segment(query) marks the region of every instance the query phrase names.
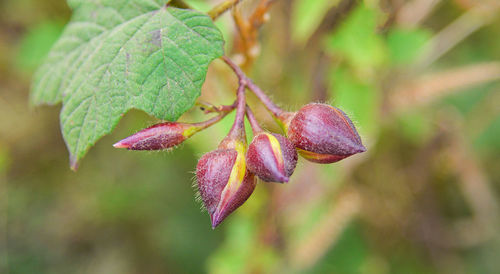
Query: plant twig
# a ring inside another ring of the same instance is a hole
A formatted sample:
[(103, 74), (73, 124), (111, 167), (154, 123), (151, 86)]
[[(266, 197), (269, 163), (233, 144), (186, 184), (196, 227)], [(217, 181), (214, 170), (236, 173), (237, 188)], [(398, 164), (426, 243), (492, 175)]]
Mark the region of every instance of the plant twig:
[(262, 132), (264, 131), (260, 125), (259, 124), (252, 111), (248, 105), (246, 107), (246, 114), (249, 122), (253, 131), (254, 135), (256, 135), (260, 132)]
[(211, 20), (215, 20), (224, 13), (228, 10), (232, 8), (238, 4), (241, 0), (227, 0), (222, 3), (216, 6), (209, 11), (208, 12), (207, 14), (213, 19)]
[(173, 0), (171, 1), (166, 5), (171, 6), (183, 9), (191, 9), (191, 7), (186, 3), (182, 0)]
[(396, 17), (398, 24), (404, 25), (408, 27), (414, 27), (418, 25), (422, 21), (430, 14), (441, 0), (415, 0), (408, 2), (398, 10)]
[(215, 112), (225, 112), (233, 110), (235, 107), (236, 109), (237, 101), (230, 105), (224, 105), (216, 106), (210, 103), (201, 101), (197, 101), (195, 104), (206, 114), (212, 113)]
[(460, 134), (457, 127), (457, 133), (453, 135), (454, 140), (451, 140), (448, 152), (451, 162), (454, 166), (460, 177), (459, 183), (465, 198), (469, 204), (475, 216), (482, 225), (488, 225), (484, 229), (498, 227), (499, 219), (500, 206), (493, 193), (492, 187), (485, 173), (481, 168), (474, 154), (469, 148), (462, 134)]
[(205, 121), (191, 124), (199, 129), (196, 131), (199, 131), (205, 129), (215, 124), (221, 120), (235, 108), (233, 107), (229, 106), (223, 111), (218, 111), (219, 113), (219, 115)]
[(423, 56), (417, 66), (419, 68), (423, 68), (428, 66), (438, 59), (470, 35), (489, 23), (495, 19), (495, 15), (500, 6), (500, 4), (491, 6), (481, 5), (465, 13), (442, 30), (431, 39), (424, 47), (427, 51)]
[(237, 92), (237, 98), (236, 115), (234, 123), (228, 135), (230, 137), (236, 139), (245, 139), (244, 119), (246, 110), (245, 107), (246, 107), (245, 86), (246, 88), (245, 82), (245, 78), (239, 78), (239, 84)]
[(244, 58), (241, 64), (243, 68), (247, 67), (248, 62), (246, 61), (250, 59), (249, 49), (250, 31), (250, 25), (248, 21), (244, 19), (238, 7), (235, 7), (232, 11), (232, 17), (235, 24), (236, 29), (239, 35), (235, 37), (234, 44), (234, 48), (237, 52), (242, 54)]
[(248, 87), (260, 100), (275, 117), (279, 117), (285, 112), (280, 108), (266, 95), (264, 91), (263, 91), (249, 78), (246, 75), (241, 69), (240, 67), (230, 60), (226, 55), (220, 58), (222, 58), (226, 64), (228, 64), (237, 76), (240, 81), (240, 86), (243, 80), (244, 85)]
[(489, 62), (485, 63), (469, 65), (459, 68), (452, 69), (448, 71), (438, 72), (428, 76), (424, 76), (412, 83), (402, 83), (391, 98), (391, 105), (399, 109), (405, 109), (408, 107), (434, 101), (437, 98), (439, 98), (456, 90), (465, 88), (472, 85), (484, 83), (500, 79), (500, 62)]
[(337, 199), (335, 199), (325, 217), (313, 228), (313, 232), (297, 246), (292, 249), (290, 261), (294, 263), (297, 269), (302, 270), (311, 266), (321, 258), (328, 250), (331, 245), (336, 242), (338, 238), (343, 231), (359, 212), (361, 208), (361, 195), (353, 189), (351, 190), (346, 190), (338, 195)]
[(268, 12), (274, 0), (261, 0), (251, 15), (246, 19), (243, 18), (238, 8), (233, 9), (233, 18), (241, 38), (235, 40), (235, 48), (241, 47), (239, 51), (243, 54), (245, 58), (243, 63), (241, 65), (243, 69), (248, 69), (260, 52), (260, 48), (258, 39), (259, 29), (269, 18)]

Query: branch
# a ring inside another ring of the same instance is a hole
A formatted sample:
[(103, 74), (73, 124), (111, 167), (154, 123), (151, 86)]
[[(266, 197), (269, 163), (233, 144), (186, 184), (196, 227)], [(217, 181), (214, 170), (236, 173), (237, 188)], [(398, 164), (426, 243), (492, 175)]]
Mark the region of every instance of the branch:
[(201, 101), (197, 101), (195, 104), (200, 108), (200, 110), (204, 111), (205, 114), (216, 112), (220, 113), (221, 112), (225, 112), (233, 110), (237, 105), (237, 101), (236, 101), (231, 105), (224, 105), (216, 106), (210, 103), (205, 102)]
[(166, 5), (171, 6), (183, 9), (192, 9), (189, 5), (182, 0), (173, 0), (171, 1)]
[(226, 1), (216, 6), (209, 11), (208, 12), (207, 14), (213, 19), (211, 20), (215, 20), (224, 13), (228, 10), (232, 8), (237, 5), (240, 1), (241, 0), (226, 0)]
[(338, 239), (340, 235), (347, 226), (361, 210), (361, 196), (356, 190), (353, 189), (349, 190), (345, 190), (335, 199), (326, 215), (319, 223), (315, 225), (312, 232), (305, 239), (292, 249), (290, 261), (294, 263), (297, 269), (302, 270), (309, 268), (322, 258), (328, 250)]
[(488, 24), (495, 19), (496, 13), (500, 7), (500, 3), (496, 5), (488, 6), (481, 5), (465, 13), (442, 30), (431, 39), (424, 47), (427, 51), (425, 55), (423, 55), (417, 66), (419, 68), (423, 68), (428, 66), (438, 59), (466, 38), (473, 33), (482, 27)]
[(262, 132), (264, 131), (260, 126), (258, 122), (253, 113), (248, 105), (246, 107), (246, 114), (253, 131), (254, 135), (256, 135), (260, 132)]
[(408, 27), (414, 27), (418, 25), (422, 21), (430, 14), (441, 0), (414, 0), (406, 3), (398, 12), (396, 18), (398, 24), (404, 25)]
[(241, 15), (238, 9), (233, 9), (233, 18), (239, 33), (240, 33), (240, 40), (236, 39), (234, 44), (236, 48), (239, 46), (241, 47), (240, 51), (245, 57), (245, 59), (241, 66), (245, 69), (248, 69), (260, 52), (258, 37), (260, 27), (269, 19), (268, 12), (271, 6), (276, 1), (272, 0), (261, 0), (251, 15), (245, 20)]
[(485, 83), (500, 79), (500, 62), (488, 62), (479, 64), (469, 65), (463, 67), (451, 69), (447, 71), (435, 73), (431, 75), (424, 76), (412, 83), (402, 83), (391, 98), (391, 105), (398, 109), (405, 109), (416, 105), (428, 103), (433, 101), (457, 90), (463, 89), (469, 86)]
[(215, 124), (221, 120), (234, 109), (234, 107), (223, 111), (220, 111), (218, 115), (208, 120), (196, 123), (193, 123), (191, 124), (199, 129), (196, 131), (200, 131), (209, 127)]
[(281, 117), (279, 116), (285, 112), (280, 108), (266, 95), (264, 91), (263, 91), (249, 78), (246, 75), (241, 69), (240, 67), (230, 60), (226, 55), (220, 58), (222, 58), (226, 64), (228, 64), (237, 76), (241, 83), (243, 80), (243, 84), (249, 88), (262, 102), (271, 113), (276, 117)]
[(234, 123), (228, 135), (231, 139), (244, 139), (246, 142), (245, 135), (244, 120), (246, 108), (245, 85), (245, 78), (239, 78), (239, 84), (237, 92), (237, 98), (236, 115)]

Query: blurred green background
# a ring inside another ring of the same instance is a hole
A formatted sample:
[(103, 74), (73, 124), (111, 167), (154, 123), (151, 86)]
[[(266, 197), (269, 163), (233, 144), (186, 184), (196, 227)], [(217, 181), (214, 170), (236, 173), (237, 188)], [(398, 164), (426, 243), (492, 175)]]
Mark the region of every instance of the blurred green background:
[[(198, 157), (216, 147), (231, 125), (231, 118), (193, 138), (172, 152), (140, 153), (113, 149), (112, 143), (158, 121), (134, 110), (123, 118), (114, 133), (100, 140), (83, 161), (77, 173), (69, 170), (67, 152), (59, 130), (59, 106), (30, 107), (28, 103), (31, 76), (61, 32), (71, 13), (64, 0), (0, 0), (0, 273), (381, 273), (498, 273), (500, 266), (500, 185), (500, 0), (286, 0), (276, 1), (270, 12), (270, 20), (261, 28), (258, 56), (249, 71), (253, 79), (287, 109), (293, 110), (310, 101), (328, 102), (343, 109), (356, 123), (369, 151), (332, 165), (317, 165), (301, 160), (290, 183), (286, 185), (259, 183), (253, 196), (217, 229), (211, 229), (208, 215), (194, 198), (193, 173)], [(232, 103), (234, 90), (227, 83), (231, 74), (221, 61), (215, 61), (210, 68), (201, 98), (216, 104)], [(217, 21), (227, 40), (226, 49), (238, 61), (237, 34), (229, 13)], [(251, 95), (250, 102), (267, 128), (278, 131), (270, 117)], [(204, 120), (202, 112), (194, 109), (182, 117), (183, 122)], [(186, 1), (204, 11), (222, 1)], [(240, 8), (248, 15), (259, 0), (245, 0)]]

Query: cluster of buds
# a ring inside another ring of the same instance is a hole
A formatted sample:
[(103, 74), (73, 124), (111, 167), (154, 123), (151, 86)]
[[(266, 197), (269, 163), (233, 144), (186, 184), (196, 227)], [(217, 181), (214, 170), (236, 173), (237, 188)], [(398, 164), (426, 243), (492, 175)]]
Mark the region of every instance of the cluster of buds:
[[(226, 57), (222, 58), (233, 69), (239, 80), (236, 103), (230, 106), (213, 107), (208, 112), (215, 111), (219, 113), (215, 118), (199, 123), (186, 123), (168, 122), (154, 125), (118, 142), (113, 146), (133, 150), (161, 150), (175, 147), (196, 133), (218, 122), (235, 108), (237, 113), (232, 128), (226, 137), (222, 140), (217, 149), (202, 156), (197, 164), (196, 173), (198, 190), (205, 207), (210, 216), (213, 229), (249, 198), (254, 191), (257, 181), (284, 183), (288, 182), (295, 169), (299, 154), (307, 160), (317, 163), (333, 163), (366, 150), (354, 125), (344, 112), (339, 109), (326, 104), (312, 103), (306, 105), (296, 112), (287, 112), (277, 107), (263, 91), (257, 86), (233, 63)], [(246, 87), (252, 91), (268, 109), (284, 130), (285, 135), (268, 132), (261, 128), (250, 108), (246, 105), (245, 92)], [(252, 142), (247, 146), (244, 124), (245, 115), (250, 123), (254, 136)]]

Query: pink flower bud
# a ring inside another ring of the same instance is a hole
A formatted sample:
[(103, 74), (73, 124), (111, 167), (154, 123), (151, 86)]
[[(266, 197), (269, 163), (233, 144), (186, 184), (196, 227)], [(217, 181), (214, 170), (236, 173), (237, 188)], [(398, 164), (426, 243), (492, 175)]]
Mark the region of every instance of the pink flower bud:
[(220, 224), (225, 218), (244, 203), (252, 193), (256, 185), (256, 181), (253, 174), (248, 171), (246, 167), (245, 154), (245, 144), (238, 141), (234, 141), (234, 148), (228, 148), (220, 147), (216, 150), (203, 155), (198, 162), (196, 173), (200, 195), (207, 210), (210, 215), (213, 229)]
[(288, 136), (303, 157), (313, 162), (320, 163), (332, 163), (341, 160), (354, 154), (366, 151), (366, 148), (362, 145), (362, 141), (353, 124), (343, 111), (330, 105), (315, 103), (311, 103), (301, 108), (290, 121), (287, 132)]
[(246, 157), (247, 161), (247, 165), (250, 172), (255, 173), (261, 180), (269, 182), (288, 182), (295, 168), (297, 161), (297, 153), (292, 142), (283, 136), (278, 134), (262, 132), (256, 135), (249, 146)]
[(178, 145), (191, 136), (186, 133), (190, 133), (189, 128), (195, 128), (193, 125), (173, 122), (167, 122), (163, 123), (157, 124), (142, 130), (112, 145), (117, 148), (126, 148), (130, 150), (159, 150), (171, 148)]
[(228, 105), (225, 109), (221, 109), (219, 115), (205, 121), (196, 123), (189, 123), (167, 122), (157, 124), (140, 131), (139, 132), (120, 141), (113, 145), (115, 148), (126, 148), (130, 150), (159, 150), (171, 148), (178, 145), (196, 133), (211, 126), (219, 121), (232, 111), (233, 107)]

